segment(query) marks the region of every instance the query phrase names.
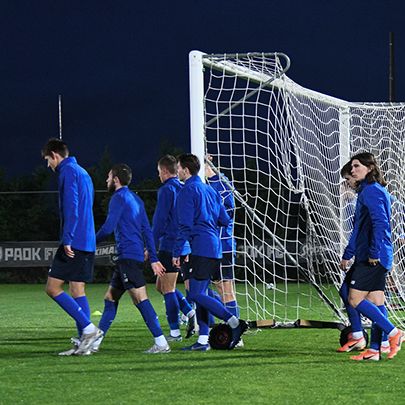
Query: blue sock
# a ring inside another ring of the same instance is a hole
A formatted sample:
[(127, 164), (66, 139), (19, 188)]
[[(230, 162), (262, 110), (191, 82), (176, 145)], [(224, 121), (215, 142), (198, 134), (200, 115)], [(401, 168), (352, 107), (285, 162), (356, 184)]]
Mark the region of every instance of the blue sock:
[[(385, 317), (388, 319), (388, 311), (385, 305), (380, 305), (382, 306), (378, 306), (378, 307)], [(388, 340), (388, 336), (383, 330), (382, 332), (382, 336), (381, 341), (386, 341)]]
[(218, 292), (213, 290), (210, 288), (208, 288), (207, 291), (207, 295), (213, 298), (214, 298), (220, 302), (222, 302), (221, 296), (220, 296)]
[(374, 321), (372, 324), (371, 330), (370, 341), (370, 349), (376, 350), (379, 351), (380, 349), (381, 343), (382, 331)]
[(116, 316), (116, 315), (118, 308), (118, 302), (116, 302), (108, 300), (104, 300), (104, 310), (98, 326), (104, 333), (104, 337), (105, 336)]
[[(208, 313), (208, 324), (210, 328), (211, 326), (211, 328), (215, 326), (215, 318), (209, 311)], [(198, 314), (197, 316), (197, 321), (198, 319)]]
[(175, 292), (178, 302), (180, 310), (184, 315), (187, 315), (192, 309), (191, 305), (189, 303), (182, 293), (177, 289), (176, 288)]
[(362, 332), (363, 330), (361, 322), (361, 316), (359, 312), (354, 308), (350, 305), (348, 300), (349, 290), (348, 286), (346, 282), (343, 282), (341, 287), (339, 291), (339, 293), (345, 305), (346, 310), (351, 326), (352, 333), (353, 332)]
[(199, 328), (199, 335), (203, 335), (207, 336), (209, 333), (209, 323), (208, 325), (209, 319), (209, 315), (210, 315), (206, 309), (198, 303), (196, 305), (196, 309), (197, 321)]
[(63, 292), (57, 296), (52, 298), (61, 306), (61, 308), (73, 318), (82, 330), (91, 323), (90, 319), (86, 315), (82, 309), (77, 303), (74, 299), (65, 292)]
[(189, 303), (192, 307), (194, 303), (195, 303), (191, 297), (190, 295), (190, 291), (188, 290), (186, 290), (186, 299), (188, 303)]
[(356, 309), (363, 315), (370, 319), (371, 321), (376, 323), (382, 330), (388, 334), (394, 329), (394, 325), (385, 317), (377, 306), (365, 299), (357, 305)]
[[(222, 302), (222, 301), (218, 293), (210, 288), (208, 288), (207, 291), (207, 295), (210, 297)], [(209, 311), (208, 316), (208, 324), (211, 328), (215, 326), (215, 318)], [(197, 319), (198, 321), (198, 316)]]
[(136, 306), (140, 312), (147, 326), (151, 332), (154, 337), (157, 337), (163, 335), (163, 333), (159, 323), (157, 315), (149, 299), (147, 299), (136, 305)]
[[(87, 298), (86, 296), (75, 297), (74, 299), (81, 308), (88, 318), (90, 319), (90, 309)], [(83, 336), (82, 335), (82, 327), (81, 329), (79, 325), (76, 321), (76, 324), (78, 332), (79, 337)]]
[(239, 318), (240, 314), (239, 313), (239, 309), (238, 305), (236, 301), (230, 301), (226, 303), (225, 302), (225, 306), (229, 312), (231, 312), (235, 317)]
[(170, 329), (172, 330), (179, 329), (179, 303), (175, 292), (171, 292), (164, 294), (165, 305), (166, 309), (166, 315)]
[(218, 318), (226, 322), (233, 316), (225, 307), (222, 303), (211, 297), (207, 296), (207, 290), (210, 280), (202, 280), (190, 279), (190, 297), (198, 304), (199, 304), (209, 312)]

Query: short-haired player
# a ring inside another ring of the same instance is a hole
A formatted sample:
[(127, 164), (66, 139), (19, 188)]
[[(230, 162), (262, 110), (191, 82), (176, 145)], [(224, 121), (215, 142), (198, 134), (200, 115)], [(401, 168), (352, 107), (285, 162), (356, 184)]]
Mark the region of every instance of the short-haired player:
[[(156, 247), (158, 250), (158, 257), (166, 270), (164, 274), (157, 277), (156, 286), (158, 291), (163, 295), (166, 309), (166, 316), (170, 329), (170, 333), (166, 340), (170, 341), (181, 341), (182, 337), (180, 332), (179, 309), (187, 316), (188, 321), (186, 338), (191, 336), (194, 332), (195, 316), (195, 312), (184, 296), (176, 287), (179, 269), (172, 264), (172, 253), (178, 230), (178, 226), (176, 206), (177, 202), (177, 196), (183, 186), (177, 176), (177, 161), (175, 157), (171, 155), (166, 155), (159, 159), (157, 166), (160, 180), (162, 184), (158, 191), (157, 202), (152, 222), (152, 230)], [(188, 255), (191, 253), (189, 242), (186, 241), (181, 251), (181, 258), (182, 266), (187, 266)]]
[[(90, 354), (90, 348), (94, 341), (103, 334), (90, 320), (90, 310), (85, 291), (85, 284), (92, 280), (95, 250), (95, 236), (93, 212), (94, 189), (90, 176), (77, 162), (75, 157), (69, 155), (68, 145), (61, 139), (51, 138), (42, 149), (42, 155), (50, 168), (58, 174), (59, 203), (61, 224), (61, 242), (49, 270), (46, 288), (46, 293), (61, 306), (61, 308), (75, 320), (78, 329), (79, 339), (76, 343), (74, 348), (60, 353), (60, 355), (83, 355)], [(63, 285), (65, 281), (69, 282), (70, 295), (64, 292)]]
[(183, 350), (206, 351), (210, 349), (208, 341), (209, 328), (208, 323), (208, 312), (225, 322), (231, 327), (232, 335), (229, 348), (233, 349), (240, 340), (241, 336), (246, 329), (246, 323), (240, 320), (235, 316), (219, 301), (207, 295), (207, 290), (213, 275), (220, 267), (220, 260), (222, 256), (222, 249), (219, 234), (219, 227), (229, 225), (230, 219), (221, 200), (219, 193), (210, 186), (203, 183), (199, 176), (200, 164), (198, 157), (192, 154), (183, 154), (178, 157), (178, 178), (186, 183), (178, 194), (177, 207), (179, 229), (173, 252), (173, 265), (180, 267), (181, 250), (186, 241), (190, 241), (191, 249), (189, 278), (190, 297), (196, 304), (197, 319), (199, 327), (199, 341)]
[[(134, 304), (140, 312), (146, 324), (153, 336), (155, 343), (146, 353), (170, 353), (170, 348), (160, 326), (157, 315), (147, 295), (145, 278), (143, 274), (144, 262), (144, 253), (145, 243), (149, 254), (152, 269), (155, 275), (160, 276), (164, 274), (164, 268), (157, 257), (151, 229), (142, 200), (128, 188), (132, 178), (132, 170), (125, 164), (117, 164), (110, 169), (106, 182), (108, 190), (113, 193), (109, 205), (107, 219), (97, 233), (96, 238), (99, 243), (113, 233), (116, 240), (118, 257), (112, 278), (104, 298), (104, 310), (98, 327), (106, 334), (116, 316), (119, 301), (124, 292), (128, 292)], [(91, 349), (97, 351), (102, 340), (98, 340)]]

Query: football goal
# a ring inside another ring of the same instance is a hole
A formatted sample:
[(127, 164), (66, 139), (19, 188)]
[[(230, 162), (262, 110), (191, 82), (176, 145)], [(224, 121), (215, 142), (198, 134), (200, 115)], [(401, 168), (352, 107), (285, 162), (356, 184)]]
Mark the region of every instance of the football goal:
[(347, 189), (340, 175), (340, 169), (354, 153), (367, 150), (375, 154), (389, 183), (388, 190), (394, 197), (392, 220), (393, 238), (395, 249), (395, 264), (388, 281), (387, 294), (390, 317), (399, 326), (405, 326), (405, 233), (404, 229), (405, 209), (405, 104), (369, 103), (348, 102), (304, 88), (293, 81), (286, 74), (291, 62), (283, 53), (258, 53), (210, 55), (194, 50), (189, 56), (190, 77), (191, 149), (203, 162), (206, 155), (211, 155), (213, 168), (227, 177), (236, 202), (234, 235), (237, 242), (235, 273), (237, 296), (242, 314), (254, 326), (335, 326), (341, 329), (348, 322), (338, 292), (344, 276), (338, 267), (343, 250), (350, 234), (355, 196)]

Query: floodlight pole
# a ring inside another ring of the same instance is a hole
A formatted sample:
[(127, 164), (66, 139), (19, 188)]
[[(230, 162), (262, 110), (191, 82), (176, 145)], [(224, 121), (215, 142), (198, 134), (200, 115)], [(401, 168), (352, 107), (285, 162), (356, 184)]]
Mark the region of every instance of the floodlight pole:
[(390, 31), (389, 36), (389, 101), (391, 102), (395, 102), (395, 81), (394, 50), (394, 33)]
[(58, 101), (59, 119), (59, 139), (62, 139), (62, 95), (59, 95), (58, 97)]

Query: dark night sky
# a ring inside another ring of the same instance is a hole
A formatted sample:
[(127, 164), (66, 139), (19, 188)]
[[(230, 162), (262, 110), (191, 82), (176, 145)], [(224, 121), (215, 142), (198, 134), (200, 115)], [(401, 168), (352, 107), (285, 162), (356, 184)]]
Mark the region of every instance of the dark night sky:
[(0, 113), (1, 151), (0, 167), (10, 176), (28, 174), (43, 163), (39, 151), (47, 139), (58, 135), (57, 94), (63, 94), (63, 135), (72, 152), (83, 166), (95, 165), (107, 146), (114, 161), (126, 162), (132, 166), (137, 180), (155, 175), (155, 163), (159, 156), (159, 147), (162, 140), (170, 140), (173, 144), (189, 151), (188, 52), (194, 48), (209, 53), (262, 51), (287, 53), (293, 64), (288, 74), (296, 82), (311, 89), (352, 101), (388, 101), (388, 34), (393, 30), (396, 43), (397, 101), (405, 101), (405, 1), (346, 1), (198, 0), (168, 2), (161, 0), (145, 2), (132, 0), (112, 1), (59, 1), (55, 0), (21, 1), (17, 0), (0, 3), (1, 73)]

